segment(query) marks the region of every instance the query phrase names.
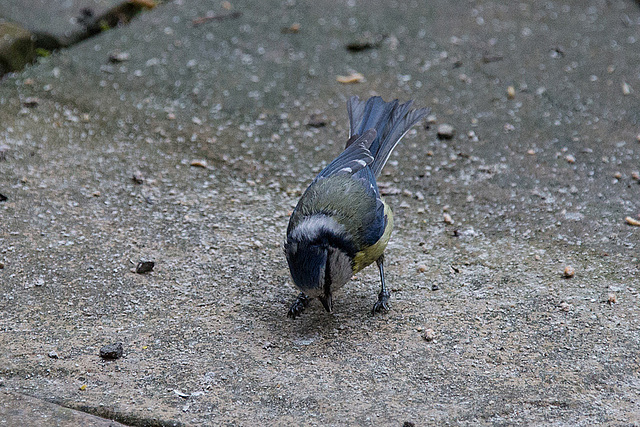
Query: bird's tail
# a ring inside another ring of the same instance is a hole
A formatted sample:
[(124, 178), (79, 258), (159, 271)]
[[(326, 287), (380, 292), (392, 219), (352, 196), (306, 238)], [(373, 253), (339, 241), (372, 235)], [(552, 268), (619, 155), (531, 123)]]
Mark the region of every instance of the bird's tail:
[(370, 166), (375, 176), (379, 175), (394, 148), (411, 127), (431, 111), (427, 108), (410, 110), (413, 100), (399, 105), (399, 101), (385, 102), (378, 96), (370, 98), (366, 101), (362, 101), (356, 96), (352, 96), (347, 103), (350, 122), (350, 137), (347, 146), (355, 139), (353, 135), (361, 135), (369, 129), (375, 129), (378, 135), (371, 144), (369, 149), (374, 158)]

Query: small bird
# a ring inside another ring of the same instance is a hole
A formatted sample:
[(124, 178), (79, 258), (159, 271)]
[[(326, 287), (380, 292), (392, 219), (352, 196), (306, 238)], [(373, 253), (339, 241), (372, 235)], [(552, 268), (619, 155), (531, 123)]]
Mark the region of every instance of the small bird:
[(293, 281), (301, 292), (289, 310), (288, 317), (295, 318), (306, 308), (312, 298), (318, 298), (327, 312), (331, 312), (333, 305), (332, 295), (355, 274), (375, 261), (380, 272), (381, 288), (377, 302), (373, 305), (372, 313), (389, 310), (389, 292), (385, 284), (383, 264), (385, 251), (393, 226), (393, 212), (381, 197), (376, 180), (394, 148), (411, 127), (431, 111), (426, 108), (410, 110), (413, 100), (400, 105), (398, 99), (387, 103), (380, 97), (371, 97), (366, 102), (353, 95), (347, 102), (350, 125), (350, 134), (344, 151), (318, 174), (301, 197), (290, 218), (284, 249)]

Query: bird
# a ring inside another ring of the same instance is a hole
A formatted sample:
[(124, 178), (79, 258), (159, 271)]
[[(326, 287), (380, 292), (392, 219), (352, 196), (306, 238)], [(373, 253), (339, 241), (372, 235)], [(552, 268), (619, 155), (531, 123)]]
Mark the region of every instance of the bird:
[(357, 96), (351, 96), (347, 102), (349, 121), (349, 136), (344, 151), (318, 174), (300, 198), (290, 217), (284, 244), (284, 250), (293, 282), (300, 292), (287, 314), (289, 318), (295, 318), (301, 314), (314, 298), (318, 298), (327, 312), (331, 313), (333, 309), (333, 293), (347, 283), (351, 277), (375, 261), (380, 274), (381, 286), (378, 298), (372, 309), (373, 314), (389, 310), (390, 293), (385, 283), (384, 266), (384, 252), (390, 238), (393, 225), (393, 213), (390, 207), (382, 198), (376, 180), (393, 150), (409, 129), (429, 113), (431, 109), (425, 108), (411, 110), (412, 100), (402, 104), (397, 99), (387, 103), (378, 95), (363, 101)]

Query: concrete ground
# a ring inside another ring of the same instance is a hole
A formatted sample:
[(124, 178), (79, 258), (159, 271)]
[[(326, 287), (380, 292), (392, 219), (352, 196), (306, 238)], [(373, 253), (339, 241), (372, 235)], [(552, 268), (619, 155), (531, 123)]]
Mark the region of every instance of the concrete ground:
[[(239, 2), (171, 1), (139, 16), (130, 25), (107, 32), (42, 60), (0, 82), (0, 210), (0, 425), (109, 425), (105, 419), (132, 426), (215, 425), (559, 425), (635, 425), (640, 423), (639, 239), (640, 189), (640, 5), (632, 0), (484, 1), (263, 1)], [(433, 117), (407, 134), (379, 180), (395, 213), (396, 229), (386, 253), (392, 311), (373, 317), (369, 314), (379, 286), (376, 268), (368, 268), (334, 297), (334, 314), (326, 314), (317, 301), (296, 321), (285, 316), (295, 294), (281, 248), (290, 211), (316, 172), (339, 153), (347, 136), (346, 99), (353, 95), (416, 100), (416, 107), (431, 106)], [(122, 341), (125, 356), (113, 361), (99, 357), (102, 346)], [(445, 122), (456, 129), (452, 139), (438, 138), (437, 127)], [(364, 76), (360, 83), (340, 84), (335, 78), (357, 72)], [(139, 261), (155, 261), (153, 272), (135, 274)]]

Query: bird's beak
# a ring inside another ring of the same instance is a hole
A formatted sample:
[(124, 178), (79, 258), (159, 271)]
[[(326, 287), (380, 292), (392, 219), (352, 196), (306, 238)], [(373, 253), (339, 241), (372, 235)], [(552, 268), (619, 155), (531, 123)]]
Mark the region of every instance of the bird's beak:
[(332, 311), (332, 295), (329, 293), (318, 297), (327, 312), (331, 313)]

